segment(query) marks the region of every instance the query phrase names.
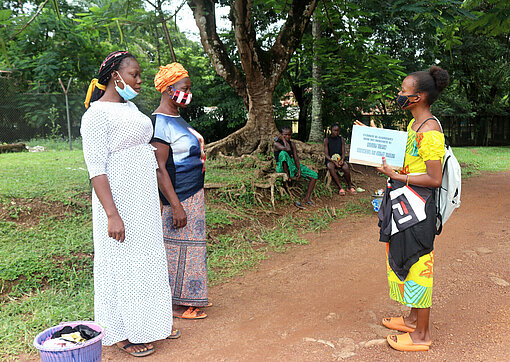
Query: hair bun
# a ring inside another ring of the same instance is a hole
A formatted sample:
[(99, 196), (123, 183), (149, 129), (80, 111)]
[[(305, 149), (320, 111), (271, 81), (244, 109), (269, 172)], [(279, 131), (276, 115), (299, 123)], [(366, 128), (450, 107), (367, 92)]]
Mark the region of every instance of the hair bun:
[(450, 81), (449, 73), (445, 70), (438, 66), (431, 66), (429, 70), (429, 73), (433, 78), (435, 82), (437, 90), (441, 92), (449, 85)]

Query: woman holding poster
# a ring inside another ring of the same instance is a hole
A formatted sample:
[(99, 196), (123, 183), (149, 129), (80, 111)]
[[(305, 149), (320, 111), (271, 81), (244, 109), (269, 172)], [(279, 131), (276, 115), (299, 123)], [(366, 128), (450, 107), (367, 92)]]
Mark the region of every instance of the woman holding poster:
[(429, 319), (432, 293), (434, 257), (433, 244), (436, 233), (436, 209), (433, 190), (441, 185), (442, 177), (442, 161), (445, 150), (445, 141), (440, 124), (430, 111), (430, 107), (449, 83), (448, 71), (434, 65), (427, 71), (421, 71), (410, 74), (403, 81), (397, 100), (400, 107), (411, 112), (413, 117), (407, 128), (408, 137), (404, 164), (404, 168), (399, 174), (387, 165), (383, 156), (383, 166), (377, 169), (389, 177), (385, 194), (379, 213), (381, 224), (380, 241), (386, 242), (387, 258), (387, 272), (391, 298), (411, 308), (410, 314), (406, 317), (392, 317), (383, 319), (382, 324), (391, 329), (404, 332), (404, 334), (387, 336), (387, 340), (392, 348), (402, 351), (427, 351), (432, 342), (429, 330)]

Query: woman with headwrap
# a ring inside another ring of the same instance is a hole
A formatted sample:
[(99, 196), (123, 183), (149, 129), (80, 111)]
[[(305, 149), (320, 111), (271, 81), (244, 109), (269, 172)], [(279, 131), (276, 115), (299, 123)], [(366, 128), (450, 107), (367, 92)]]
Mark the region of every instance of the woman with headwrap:
[(203, 137), (186, 122), (179, 114), (179, 109), (187, 106), (191, 100), (191, 81), (187, 72), (181, 64), (173, 63), (161, 67), (155, 78), (155, 87), (161, 94), (160, 106), (153, 112), (154, 134), (151, 144), (156, 148), (156, 158), (159, 166), (157, 173), (162, 206), (163, 234), (167, 255), (169, 279), (172, 292), (173, 309), (175, 317), (187, 319), (201, 319), (208, 316), (197, 307), (209, 306), (207, 295), (207, 266), (204, 191), (205, 154)]
[(139, 93), (141, 84), (140, 67), (133, 55), (125, 51), (118, 51), (110, 54), (101, 65), (98, 78), (91, 82), (85, 103), (88, 109), (82, 117), (81, 131), (84, 155), (92, 185), (93, 236), (94, 240), (94, 304), (95, 320), (106, 328), (106, 332), (102, 341), (105, 346), (115, 344), (133, 356), (140, 357), (154, 353), (153, 341), (178, 337), (179, 331), (172, 331), (172, 306), (159, 206), (156, 171), (157, 165), (153, 149), (149, 144), (153, 129), (150, 119), (139, 111), (135, 105), (129, 101)]

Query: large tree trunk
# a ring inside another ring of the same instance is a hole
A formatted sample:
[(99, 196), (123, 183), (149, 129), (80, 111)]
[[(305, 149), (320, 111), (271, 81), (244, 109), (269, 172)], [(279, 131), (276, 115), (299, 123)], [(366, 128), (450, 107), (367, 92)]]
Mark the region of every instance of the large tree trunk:
[(323, 139), (322, 110), (322, 100), (321, 75), (319, 64), (319, 60), (317, 52), (318, 44), (317, 44), (320, 38), (320, 22), (315, 17), (312, 22), (312, 34), (314, 41), (313, 49), (314, 51), (314, 57), (312, 67), (312, 76), (313, 80), (312, 91), (312, 118), (308, 142), (321, 142)]
[(298, 125), (298, 139), (304, 142), (307, 138), (308, 134), (308, 128), (307, 130), (308, 122), (308, 103), (310, 102), (304, 102), (300, 104), (298, 101), (299, 106)]
[(220, 152), (237, 156), (244, 154), (255, 153), (267, 153), (271, 151), (274, 137), (278, 134), (274, 121), (272, 97), (273, 99), (273, 93), (265, 90), (264, 87), (249, 87), (247, 91), (249, 100), (248, 119), (245, 126), (223, 139), (212, 143), (207, 146), (206, 151), (208, 157), (215, 157)]
[(297, 102), (299, 107), (298, 126), (298, 139), (302, 141), (306, 141), (308, 133), (307, 131), (308, 115), (307, 117), (308, 106), (310, 102), (308, 97), (305, 96), (305, 86), (300, 86), (296, 84), (289, 79), (291, 86), (292, 91)]
[(210, 157), (220, 152), (238, 155), (255, 152), (270, 152), (273, 137), (277, 132), (274, 121), (272, 100), (275, 87), (287, 66), (293, 53), (300, 42), (307, 24), (317, 4), (317, 0), (293, 0), (290, 5), (287, 19), (281, 29), (272, 47), (268, 50), (263, 50), (257, 41), (253, 17), (253, 0), (232, 0), (231, 5), (231, 17), (233, 22), (237, 49), (243, 72), (233, 62), (230, 58), (229, 52), (217, 33), (215, 18), (215, 2), (211, 0), (187, 0), (199, 29), (202, 44), (218, 74), (241, 96), (248, 110), (248, 120), (244, 127), (223, 139), (208, 145), (206, 151)]
[[(310, 97), (306, 96), (306, 89), (304, 85), (298, 85), (293, 79), (290, 73), (286, 72), (284, 75), (289, 83), (291, 87), (292, 92), (297, 102), (299, 107), (298, 124), (298, 134), (297, 139), (304, 142), (308, 139), (308, 107), (310, 103)], [(295, 73), (298, 74), (300, 73), (300, 65), (298, 61), (295, 67)]]

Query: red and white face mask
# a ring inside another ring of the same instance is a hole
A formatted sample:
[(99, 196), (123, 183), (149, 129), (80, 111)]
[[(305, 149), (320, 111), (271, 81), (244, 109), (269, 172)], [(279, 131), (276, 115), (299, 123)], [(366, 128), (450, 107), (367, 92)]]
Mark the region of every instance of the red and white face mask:
[(188, 93), (178, 90), (176, 90), (172, 85), (171, 87), (174, 91), (174, 93), (172, 97), (171, 98), (176, 102), (183, 105), (187, 105), (191, 102), (192, 94), (193, 93)]

